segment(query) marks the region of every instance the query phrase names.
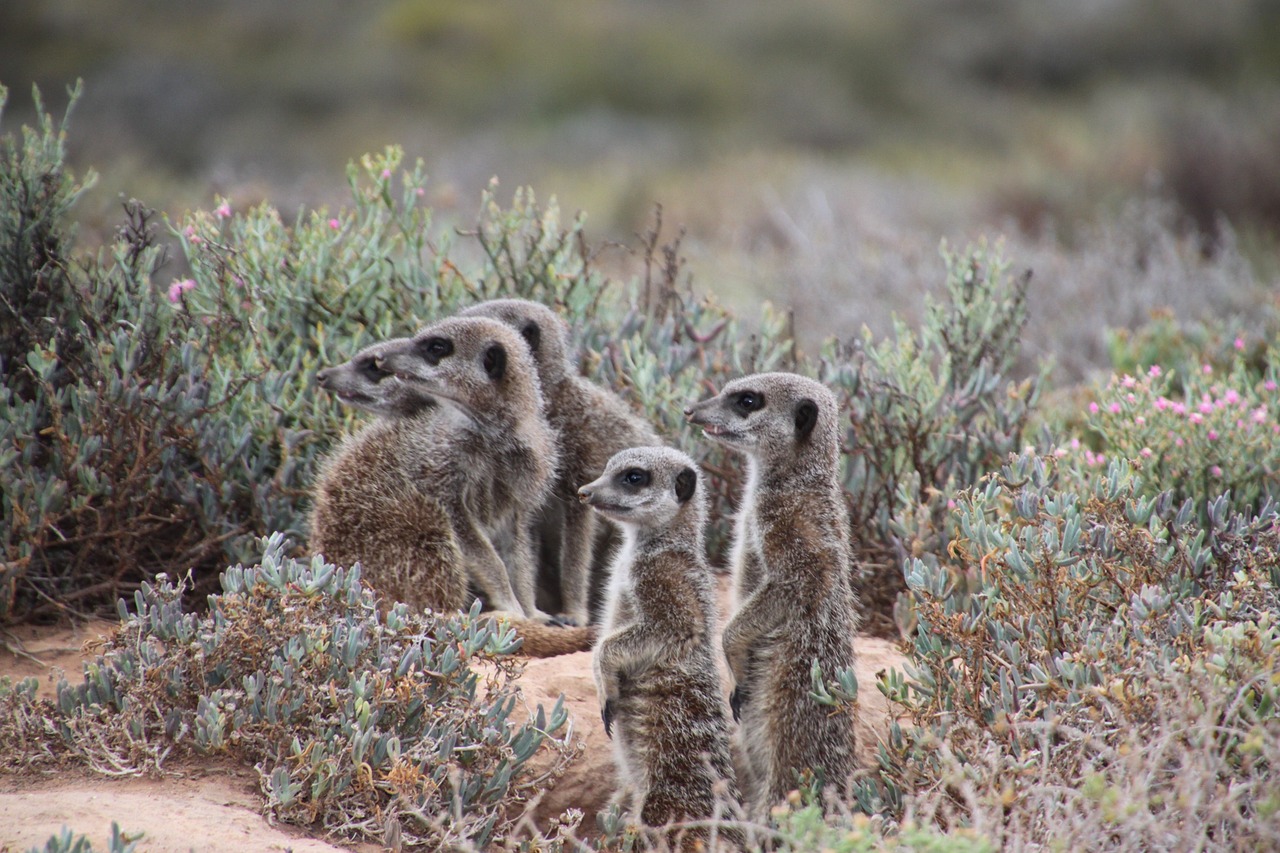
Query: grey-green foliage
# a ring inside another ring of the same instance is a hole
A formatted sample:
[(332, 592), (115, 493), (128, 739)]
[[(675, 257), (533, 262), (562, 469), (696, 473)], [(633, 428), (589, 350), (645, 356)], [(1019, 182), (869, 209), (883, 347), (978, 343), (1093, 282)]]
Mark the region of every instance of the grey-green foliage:
[[(1280, 517), (1269, 506), (1259, 515), (1232, 514), (1225, 500), (1216, 501), (1205, 527), (1197, 521), (1193, 505), (1145, 495), (1137, 475), (1122, 459), (1089, 476), (1073, 470), (1074, 460), (1022, 455), (961, 498), (950, 571), (913, 559), (907, 577), (919, 622), (906, 675), (892, 674), (880, 687), (906, 708), (915, 729), (895, 730), (885, 762), (889, 794), (916, 793), (915, 808), (948, 824), (960, 820), (1015, 847), (1052, 843), (1074, 850), (1110, 837), (1118, 847), (1153, 843), (1164, 849), (1259, 849), (1280, 843), (1273, 769), (1280, 753), (1280, 609)], [(1231, 790), (1231, 797), (1203, 796), (1211, 790)], [(949, 796), (928, 796), (943, 784)]]
[[(30, 848), (29, 853), (93, 853), (94, 847), (85, 834), (74, 835), (69, 827), (63, 826), (58, 834), (50, 837), (43, 848), (35, 847)], [(111, 825), (111, 834), (107, 841), (106, 853), (134, 853), (141, 839), (141, 835), (122, 832), (117, 822), (113, 821)]]
[[(256, 767), (267, 810), (279, 820), (320, 826), (341, 836), (435, 848), (466, 843), (482, 847), (503, 838), (519, 815), (519, 804), (548, 777), (559, 772), (570, 751), (555, 735), (568, 722), (562, 699), (549, 712), (538, 706), (526, 722), (516, 712), (518, 663), (509, 655), (519, 641), (514, 632), (472, 612), (468, 614), (412, 614), (402, 604), (380, 614), (374, 594), (360, 582), (359, 570), (288, 558), (278, 533), (265, 542), (258, 564), (228, 568), (203, 615), (185, 611), (180, 598), (190, 585), (161, 577), (140, 587), (130, 604), (119, 602), (121, 625), (78, 683), (60, 682), (56, 703), (36, 700), (30, 683), (0, 695), (0, 701), (11, 714), (0, 728), (0, 749), (16, 767), (72, 759), (113, 775), (160, 771), (173, 752), (236, 756)], [(41, 735), (54, 743), (43, 753), (31, 751)], [(536, 754), (549, 752), (552, 760), (529, 764)]]
[[(845, 482), (863, 575), (855, 579), (864, 600), (874, 611), (887, 612), (901, 586), (900, 566), (905, 558), (920, 558), (937, 567), (952, 537), (954, 497), (1022, 447), (1023, 434), (1039, 396), (1044, 374), (1015, 383), (1011, 375), (1021, 347), (1020, 335), (1026, 320), (1029, 273), (1015, 278), (999, 248), (980, 243), (955, 252), (943, 245), (946, 280), (939, 299), (927, 299), (924, 323), (917, 330), (895, 321), (893, 336), (876, 342), (866, 330), (860, 339), (830, 345), (819, 366), (819, 376), (835, 388), (847, 410)], [(910, 612), (901, 611), (898, 620), (910, 628)]]

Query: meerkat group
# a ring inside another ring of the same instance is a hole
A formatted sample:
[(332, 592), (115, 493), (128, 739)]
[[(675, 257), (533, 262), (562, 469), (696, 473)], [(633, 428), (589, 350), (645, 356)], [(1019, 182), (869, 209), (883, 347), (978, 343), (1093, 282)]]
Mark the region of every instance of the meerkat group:
[[(378, 343), (317, 374), (317, 383), (344, 403), (377, 416), (329, 456), (314, 487), (311, 549), (340, 564), (362, 563), (366, 580), (387, 599), (436, 610), (464, 609), (475, 594), (523, 634), (525, 654), (548, 655), (590, 648), (605, 730), (613, 738), (622, 806), (646, 827), (684, 823), (681, 844), (742, 843), (740, 831), (715, 820), (743, 815), (760, 820), (810, 773), (842, 793), (854, 770), (853, 719), (818, 704), (809, 693), (814, 665), (827, 677), (853, 665), (857, 610), (849, 584), (851, 531), (839, 481), (840, 419), (835, 396), (821, 384), (796, 374), (760, 374), (733, 380), (711, 399), (691, 404), (684, 415), (710, 439), (745, 457), (747, 474), (732, 536), (733, 599), (721, 644), (733, 691), (722, 695), (715, 630), (714, 579), (703, 547), (707, 499), (702, 477), (692, 458), (667, 446), (621, 399), (575, 373), (566, 325), (553, 310), (532, 301), (505, 299), (478, 304), (409, 336)], [(608, 564), (604, 604), (593, 625), (588, 596), (600, 541), (595, 515), (608, 519), (622, 539)], [(538, 554), (552, 565), (556, 617), (538, 608)]]

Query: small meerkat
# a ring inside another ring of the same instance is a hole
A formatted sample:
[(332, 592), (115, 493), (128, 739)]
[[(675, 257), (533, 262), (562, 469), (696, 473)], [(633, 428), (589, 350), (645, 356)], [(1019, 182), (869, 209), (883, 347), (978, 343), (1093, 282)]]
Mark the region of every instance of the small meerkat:
[(797, 773), (806, 770), (821, 772), (830, 790), (843, 791), (855, 767), (852, 715), (831, 712), (810, 697), (811, 668), (815, 659), (826, 677), (854, 663), (853, 639), (857, 623), (856, 605), (849, 584), (851, 528), (839, 478), (840, 426), (836, 397), (819, 382), (790, 373), (766, 373), (739, 378), (727, 384), (717, 396), (686, 408), (686, 416), (710, 438), (748, 457), (749, 477), (739, 513), (758, 540), (744, 546), (757, 555), (762, 573), (725, 627), (722, 646), (735, 684), (731, 705), (740, 722), (739, 739), (752, 790), (750, 812), (760, 819), (797, 784)]
[[(440, 486), (457, 479), (457, 461), (451, 449), (458, 439), (454, 417), (418, 384), (399, 381), (378, 363), (385, 353), (411, 344), (408, 338), (372, 344), (345, 363), (318, 371), (317, 383), (345, 403), (380, 416), (350, 437), (323, 464), (314, 489), (310, 549), (345, 567), (360, 561), (367, 581), (387, 600), (399, 600), (417, 609), (466, 610), (472, 598), (468, 591), (469, 565), (455, 532), (455, 518), (468, 514), (458, 493)], [(509, 622), (525, 640), (520, 652), (537, 658), (590, 649), (595, 636), (592, 630), (552, 628), (510, 612)]]
[[(713, 651), (715, 606), (712, 574), (704, 553), (703, 532), (707, 512), (705, 494), (695, 462), (680, 451), (659, 446), (622, 450), (611, 458), (602, 476), (578, 489), (581, 500), (622, 529), (623, 541), (613, 563), (606, 617), (592, 660), (606, 733), (613, 737), (623, 803), (645, 825), (656, 828), (683, 821), (730, 817), (739, 800), (729, 748), (729, 721)], [(710, 836), (704, 827), (684, 833), (688, 843)], [(739, 839), (737, 833), (721, 831), (720, 840)]]
[(551, 309), (538, 303), (519, 299), (499, 299), (481, 303), (463, 310), (458, 316), (485, 316), (501, 321), (519, 332), (533, 354), (546, 404), (546, 416), (556, 433), (561, 465), (547, 505), (543, 508), (538, 526), (550, 546), (553, 564), (558, 562), (561, 605), (560, 619), (577, 625), (590, 622), (589, 599), (592, 552), (598, 537), (594, 515), (576, 499), (578, 486), (599, 477), (611, 457), (622, 449), (639, 446), (659, 446), (663, 444), (650, 424), (635, 414), (620, 397), (576, 374), (570, 354), (567, 324)]

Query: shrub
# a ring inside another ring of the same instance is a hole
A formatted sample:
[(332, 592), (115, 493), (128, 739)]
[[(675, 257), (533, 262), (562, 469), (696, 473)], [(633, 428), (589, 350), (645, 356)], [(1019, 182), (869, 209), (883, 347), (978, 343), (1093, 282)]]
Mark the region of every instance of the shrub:
[[(554, 736), (568, 721), (561, 701), (547, 714), (540, 705), (525, 724), (513, 720), (520, 666), (510, 655), (518, 640), (512, 631), (472, 612), (464, 615), (414, 614), (397, 604), (381, 615), (374, 594), (360, 582), (359, 571), (288, 558), (279, 534), (264, 541), (261, 561), (253, 567), (235, 566), (221, 575), (223, 593), (211, 596), (204, 615), (184, 611), (180, 598), (190, 585), (160, 577), (136, 591), (131, 607), (120, 601), (121, 625), (79, 684), (59, 683), (57, 703), (34, 699), (30, 682), (0, 697), (10, 713), (0, 731), (0, 752), (11, 767), (75, 759), (111, 776), (161, 771), (173, 752), (235, 756), (255, 766), (269, 814), (288, 823), (320, 826), (336, 835), (415, 847), (499, 843), (511, 829), (528, 795), (562, 771), (572, 751)], [(553, 760), (535, 765), (530, 759), (549, 750)]]
[(1141, 470), (1142, 493), (1150, 497), (1166, 491), (1173, 502), (1192, 501), (1202, 525), (1208, 525), (1210, 511), (1257, 512), (1267, 503), (1280, 499), (1280, 421), (1275, 410), (1278, 369), (1274, 363), (1258, 378), (1243, 358), (1237, 358), (1224, 376), (1207, 363), (1182, 377), (1155, 364), (1138, 377), (1128, 374), (1112, 378), (1097, 400), (1089, 404), (1085, 425), (1097, 439), (1098, 453), (1077, 439), (1057, 453), (1079, 455), (1081, 467), (1103, 467), (1109, 455), (1125, 459)]
[[(1122, 460), (1112, 460), (1105, 472), (1081, 477), (1064, 461), (1023, 454), (961, 499), (952, 571), (913, 559), (907, 574), (919, 621), (906, 678), (892, 673), (881, 686), (907, 710), (916, 729), (896, 731), (887, 757), (888, 797), (903, 794), (913, 819), (964, 824), (1013, 849), (1045, 845), (1068, 850), (1084, 846), (1234, 849), (1273, 846), (1277, 841), (1273, 768), (1280, 757), (1280, 686), (1271, 675), (1280, 663), (1280, 518), (1269, 506), (1257, 515), (1229, 512), (1221, 501), (1201, 527), (1190, 505), (1145, 495), (1140, 477)], [(972, 594), (957, 595), (956, 573), (970, 581)]]
[[(85, 835), (74, 835), (70, 829), (64, 826), (58, 835), (50, 837), (43, 848), (31, 848), (29, 853), (94, 853), (92, 844)], [(135, 853), (140, 837), (121, 831), (118, 824), (113, 820), (111, 827), (111, 834), (107, 841), (107, 853)]]

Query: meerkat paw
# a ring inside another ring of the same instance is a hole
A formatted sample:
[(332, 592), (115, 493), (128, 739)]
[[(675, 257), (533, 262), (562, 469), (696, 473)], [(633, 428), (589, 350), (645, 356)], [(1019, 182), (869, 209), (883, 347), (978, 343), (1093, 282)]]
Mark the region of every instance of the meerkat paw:
[(729, 702), (733, 718), (735, 722), (740, 722), (741, 708), (747, 702), (748, 692), (744, 685), (739, 684), (735, 686), (730, 696)]
[(615, 709), (615, 704), (613, 699), (607, 699), (602, 705), (601, 715), (607, 738), (612, 739), (612, 734), (611, 729), (614, 717)]
[(580, 620), (574, 615), (567, 613), (560, 613), (551, 617), (552, 623), (558, 625), (566, 627), (577, 627), (586, 624), (584, 620)]

